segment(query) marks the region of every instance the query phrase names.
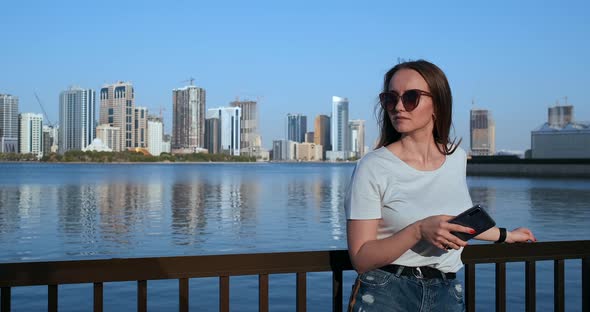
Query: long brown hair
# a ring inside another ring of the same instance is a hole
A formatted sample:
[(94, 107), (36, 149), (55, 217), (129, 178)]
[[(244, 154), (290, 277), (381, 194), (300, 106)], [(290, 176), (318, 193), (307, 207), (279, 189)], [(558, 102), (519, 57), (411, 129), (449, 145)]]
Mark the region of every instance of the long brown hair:
[[(384, 77), (383, 92), (389, 91), (390, 82), (395, 73), (402, 69), (410, 69), (419, 73), (425, 80), (429, 87), (432, 98), (435, 118), (434, 119), (433, 136), (438, 150), (445, 155), (449, 155), (453, 153), (461, 142), (461, 139), (455, 144), (456, 139), (450, 140), (449, 135), (452, 124), (452, 96), (450, 87), (447, 79), (443, 71), (435, 65), (425, 60), (418, 60), (399, 63), (387, 72)], [(380, 127), (380, 137), (376, 149), (400, 140), (401, 134), (393, 126), (387, 112), (378, 104), (376, 108), (378, 123)]]

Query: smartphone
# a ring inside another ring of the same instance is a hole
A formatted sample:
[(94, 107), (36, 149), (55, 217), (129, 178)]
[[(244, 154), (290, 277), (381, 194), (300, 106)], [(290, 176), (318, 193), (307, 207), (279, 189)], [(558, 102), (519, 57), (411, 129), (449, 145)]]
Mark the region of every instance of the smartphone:
[(495, 222), (485, 211), (480, 205), (476, 205), (458, 215), (454, 218), (448, 222), (472, 228), (476, 231), (474, 234), (472, 234), (461, 232), (450, 232), (454, 235), (458, 237), (464, 241), (466, 241), (495, 226)]

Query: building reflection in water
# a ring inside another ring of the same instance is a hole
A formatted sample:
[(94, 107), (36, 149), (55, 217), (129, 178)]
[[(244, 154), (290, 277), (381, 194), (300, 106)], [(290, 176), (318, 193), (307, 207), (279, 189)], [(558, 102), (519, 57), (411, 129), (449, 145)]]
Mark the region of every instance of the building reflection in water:
[(346, 197), (347, 186), (350, 179), (350, 175), (347, 175), (348, 171), (344, 171), (342, 166), (336, 166), (331, 168), (331, 175), (329, 193), (330, 191), (330, 215), (329, 219), (330, 221), (332, 238), (335, 240), (341, 240), (345, 238), (345, 224), (344, 203), (345, 195)]
[[(482, 206), (488, 213), (492, 214), (496, 212), (496, 189), (490, 186), (486, 187), (478, 186), (472, 186), (474, 187), (469, 187), (469, 191), (473, 204), (478, 204)], [(465, 207), (466, 210), (471, 207)]]
[(12, 203), (19, 203), (19, 207), (20, 205), (21, 187), (0, 187), (0, 240), (13, 239), (7, 236), (8, 234), (17, 233), (21, 230), (21, 218), (20, 209), (15, 209), (12, 207)]
[(298, 178), (291, 178), (287, 184), (287, 198), (286, 205), (288, 221), (287, 225), (289, 229), (299, 228), (306, 225), (308, 217), (308, 212), (309, 202), (308, 193), (306, 189), (307, 182)]
[(234, 244), (238, 239), (244, 241), (255, 235), (257, 200), (259, 190), (258, 184), (253, 181), (242, 180), (240, 175), (221, 174), (213, 178), (199, 177), (198, 175), (188, 178), (181, 172), (171, 190), (172, 230), (174, 234), (173, 240), (175, 244), (200, 246), (217, 237), (227, 237), (230, 233), (234, 240), (221, 239), (213, 243), (222, 249), (224, 244)]
[[(17, 233), (23, 228), (28, 230), (31, 236), (36, 235), (36, 230), (41, 223), (42, 215), (41, 205), (42, 195), (42, 188), (38, 185), (21, 185), (15, 188), (11, 187), (0, 187), (0, 234), (2, 234), (2, 239), (8, 239), (4, 236), (10, 233)], [(22, 236), (10, 239), (17, 239), (16, 243), (24, 238)], [(16, 203), (16, 210), (13, 204)], [(45, 194), (47, 198), (49, 194)]]
[(132, 236), (138, 234), (144, 234), (149, 223), (147, 219), (150, 211), (149, 206), (148, 185), (130, 181), (100, 185), (96, 190), (99, 195), (100, 219), (100, 226), (102, 237), (105, 241), (116, 243), (114, 247), (125, 248), (130, 248), (126, 245), (132, 244), (135, 241)]
[(528, 192), (530, 197), (530, 212), (531, 223), (542, 229), (538, 234), (543, 238), (544, 232), (557, 226), (561, 228), (567, 228), (566, 234), (561, 235), (558, 239), (566, 240), (579, 239), (583, 239), (583, 237), (576, 238), (577, 233), (584, 233), (587, 227), (590, 223), (590, 193), (587, 188), (565, 188), (561, 185), (554, 187), (531, 187)]
[(176, 244), (183, 245), (190, 245), (202, 242), (203, 234), (206, 233), (207, 220), (205, 210), (205, 199), (207, 192), (212, 190), (207, 190), (208, 186), (204, 183), (196, 181), (192, 183), (176, 183), (172, 185), (171, 205), (172, 221), (171, 228), (172, 226), (173, 239)]
[(329, 226), (329, 233), (332, 240), (339, 241), (345, 239), (345, 233), (346, 221), (344, 211), (344, 201), (346, 194), (348, 184), (352, 171), (350, 167), (336, 166), (328, 167), (329, 171), (329, 175), (324, 176), (315, 182), (313, 192), (318, 199), (320, 208), (320, 224)]
[(77, 245), (75, 249), (80, 248), (81, 254), (92, 254), (96, 252), (95, 246), (98, 240), (97, 217), (98, 219), (97, 192), (95, 185), (68, 185), (60, 188), (57, 194), (57, 205), (58, 215), (57, 219), (58, 225), (58, 231), (63, 233), (62, 238), (66, 244), (72, 244)]

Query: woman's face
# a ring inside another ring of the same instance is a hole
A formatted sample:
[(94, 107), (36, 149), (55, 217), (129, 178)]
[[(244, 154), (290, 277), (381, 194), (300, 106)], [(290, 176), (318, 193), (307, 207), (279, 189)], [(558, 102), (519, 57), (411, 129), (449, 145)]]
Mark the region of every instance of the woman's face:
[(434, 114), (433, 100), (431, 96), (425, 95), (421, 95), (417, 107), (410, 112), (406, 111), (402, 103), (401, 98), (405, 91), (415, 89), (421, 90), (430, 93), (428, 85), (422, 76), (416, 71), (409, 69), (401, 69), (395, 73), (390, 82), (389, 87), (389, 91), (395, 91), (400, 97), (393, 110), (387, 112), (393, 126), (400, 134), (408, 134), (420, 131), (427, 131), (431, 134), (434, 126), (433, 118)]

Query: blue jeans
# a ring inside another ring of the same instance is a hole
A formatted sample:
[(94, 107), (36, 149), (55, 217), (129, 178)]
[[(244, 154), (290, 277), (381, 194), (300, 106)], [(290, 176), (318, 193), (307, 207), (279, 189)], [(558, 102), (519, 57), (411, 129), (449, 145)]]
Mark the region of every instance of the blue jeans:
[(376, 269), (359, 275), (354, 284), (349, 304), (348, 311), (445, 311), (465, 311), (462, 286), (458, 280), (454, 279), (434, 278), (428, 279), (391, 273), (378, 269)]

